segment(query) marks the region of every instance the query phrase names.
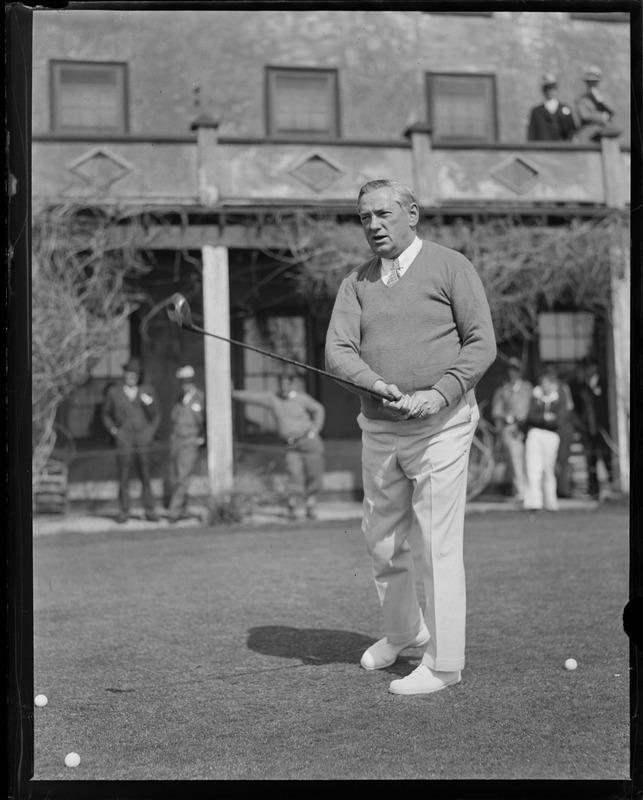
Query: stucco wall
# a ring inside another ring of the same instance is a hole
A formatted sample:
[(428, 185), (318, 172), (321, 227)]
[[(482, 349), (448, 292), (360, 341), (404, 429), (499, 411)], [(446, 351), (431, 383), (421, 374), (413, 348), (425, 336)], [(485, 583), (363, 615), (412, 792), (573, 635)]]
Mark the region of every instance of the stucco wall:
[(569, 101), (584, 87), (578, 73), (588, 60), (602, 67), (605, 77), (603, 89), (613, 97), (624, 142), (629, 140), (629, 28), (628, 24), (572, 20), (566, 12), (495, 12), (491, 18), (412, 11), (114, 11), (37, 9), (34, 15), (33, 80), (33, 128), (38, 134), (49, 131), (49, 58), (125, 61), (129, 66), (131, 134), (186, 135), (194, 115), (193, 88), (199, 85), (204, 109), (221, 120), (221, 136), (265, 136), (264, 66), (323, 66), (339, 69), (341, 133), (344, 138), (401, 139), (408, 124), (426, 119), (425, 72), (491, 72), (497, 75), (498, 122), (500, 142), (524, 141), (528, 109), (540, 100), (539, 77), (545, 70), (559, 74), (561, 96)]

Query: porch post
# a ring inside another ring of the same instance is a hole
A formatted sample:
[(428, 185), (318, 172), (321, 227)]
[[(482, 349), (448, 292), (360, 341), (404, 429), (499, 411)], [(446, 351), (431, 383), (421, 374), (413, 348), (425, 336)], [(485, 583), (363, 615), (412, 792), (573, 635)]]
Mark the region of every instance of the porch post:
[(432, 146), (432, 129), (430, 125), (425, 123), (415, 123), (405, 130), (405, 136), (410, 139), (412, 151), (412, 170), (415, 192), (419, 205), (424, 207), (437, 205), (438, 195), (438, 182), (436, 178)]
[(630, 438), (630, 261), (628, 249), (622, 245), (612, 247), (610, 255), (611, 299), (611, 322), (608, 339), (608, 383), (615, 388), (608, 395), (610, 415), (610, 425), (615, 435), (618, 452), (611, 461), (617, 466), (616, 477), (619, 490), (624, 494), (629, 493), (630, 461), (629, 442)]
[(216, 204), (219, 198), (219, 191), (218, 182), (220, 175), (218, 160), (219, 155), (218, 138), (219, 122), (207, 115), (201, 115), (191, 125), (191, 130), (196, 130), (198, 154), (197, 167), (198, 199), (202, 205), (208, 207)]
[[(610, 433), (616, 440), (618, 451), (612, 459), (612, 464), (617, 468), (615, 477), (620, 491), (626, 494), (629, 490), (629, 423), (630, 409), (629, 405), (630, 385), (630, 275), (629, 252), (623, 237), (621, 243), (611, 248), (609, 265), (611, 288), (610, 328), (608, 332), (607, 366)], [(605, 201), (608, 208), (621, 209), (626, 207), (627, 195), (623, 179), (623, 164), (619, 140), (620, 130), (609, 128), (602, 133), (600, 141), (602, 158)]]
[(627, 200), (627, 189), (623, 181), (623, 163), (619, 139), (621, 131), (609, 127), (601, 133), (600, 142), (601, 146), (602, 166), (605, 204), (611, 208), (623, 208)]
[[(230, 344), (205, 336), (205, 382), (207, 429), (207, 457), (210, 494), (216, 498), (232, 490), (233, 479), (232, 400), (231, 389)], [(203, 296), (204, 330), (230, 339), (228, 247), (204, 245), (202, 249), (203, 261)]]

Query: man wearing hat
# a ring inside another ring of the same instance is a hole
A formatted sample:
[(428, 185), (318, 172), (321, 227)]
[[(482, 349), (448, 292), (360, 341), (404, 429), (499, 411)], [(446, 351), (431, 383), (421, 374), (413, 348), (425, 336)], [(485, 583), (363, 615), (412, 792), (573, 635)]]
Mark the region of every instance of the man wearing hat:
[(507, 371), (507, 380), (498, 388), (493, 396), (491, 414), (494, 424), (498, 430), (507, 455), (513, 494), (517, 502), (522, 502), (524, 498), (525, 480), (525, 436), (523, 428), (530, 406), (533, 388), (531, 383), (523, 379), (521, 361), (513, 357), (508, 360)]
[(576, 127), (571, 108), (567, 104), (560, 102), (557, 96), (558, 87), (556, 76), (548, 72), (542, 77), (541, 86), (545, 101), (531, 110), (528, 127), (527, 138), (531, 141), (571, 141), (575, 135)]
[(141, 383), (142, 367), (139, 359), (133, 356), (123, 368), (123, 380), (108, 389), (102, 411), (102, 421), (109, 432), (116, 450), (119, 482), (119, 522), (125, 522), (129, 519), (130, 509), (129, 483), (134, 467), (138, 470), (142, 486), (142, 498), (146, 518), (151, 521), (158, 521), (158, 516), (155, 510), (155, 501), (151, 490), (150, 469), (150, 456), (152, 443), (161, 421), (161, 410), (156, 394), (152, 386)]
[(585, 92), (576, 99), (575, 106), (579, 124), (578, 143), (599, 142), (601, 134), (609, 130), (609, 124), (615, 113), (612, 103), (602, 93), (599, 88), (599, 84), (602, 79), (602, 72), (598, 66), (586, 66), (582, 74), (582, 78), (586, 85)]
[(177, 370), (176, 377), (180, 385), (180, 394), (171, 411), (170, 460), (171, 495), (168, 507), (168, 518), (170, 522), (176, 522), (186, 513), (189, 494), (189, 480), (198, 458), (199, 448), (204, 445), (206, 440), (205, 417), (205, 399), (203, 391), (197, 388), (195, 381), (195, 369), (187, 364)]

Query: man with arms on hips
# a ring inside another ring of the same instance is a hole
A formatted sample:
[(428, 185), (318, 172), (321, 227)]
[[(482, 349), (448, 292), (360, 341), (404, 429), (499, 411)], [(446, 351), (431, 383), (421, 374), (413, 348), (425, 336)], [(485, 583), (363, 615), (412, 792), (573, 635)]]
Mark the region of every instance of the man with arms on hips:
[(492, 401), (491, 416), (496, 427), (500, 433), (500, 437), (508, 457), (508, 463), (513, 495), (516, 501), (522, 503), (524, 499), (525, 479), (525, 434), (523, 424), (527, 416), (531, 402), (533, 385), (522, 377), (522, 365), (520, 359), (513, 357), (508, 360), (507, 379), (495, 392)]
[(322, 487), (324, 468), (324, 444), (319, 434), (325, 424), (325, 410), (323, 405), (306, 393), (296, 388), (293, 374), (286, 372), (279, 377), (279, 392), (261, 391), (233, 390), (233, 398), (241, 402), (263, 406), (271, 411), (275, 421), (277, 432), (285, 447), (284, 460), (289, 482), (287, 503), (290, 519), (296, 519), (299, 506), (303, 504), (306, 516), (310, 519), (316, 518), (316, 499)]
[[(396, 182), (378, 179), (363, 186), (358, 197), (358, 216), (375, 257), (350, 273), (339, 287), (327, 335), (326, 362), (330, 372), (364, 387), (358, 421), (362, 430), (362, 462), (364, 497), (363, 527), (383, 616), (384, 636), (364, 653), (360, 664), (368, 670), (391, 666), (406, 647), (425, 647), (421, 665), (406, 677), (390, 682), (389, 691), (396, 694), (429, 694), (459, 682), (464, 665), (466, 600), (463, 542), (469, 452), (479, 417), (473, 388), (497, 356), (491, 314), (482, 284), (471, 262), (457, 252), (416, 236), (420, 208), (410, 189)], [(421, 533), (423, 582), (427, 608), (421, 610), (416, 591), (413, 558), (408, 538), (415, 524)], [(372, 397), (371, 389), (395, 398), (386, 402)]]

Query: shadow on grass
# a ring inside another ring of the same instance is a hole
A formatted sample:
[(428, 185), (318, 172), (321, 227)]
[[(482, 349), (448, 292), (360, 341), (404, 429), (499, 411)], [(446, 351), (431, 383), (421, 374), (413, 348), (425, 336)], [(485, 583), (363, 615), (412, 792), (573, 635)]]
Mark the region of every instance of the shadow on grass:
[[(332, 629), (303, 629), (284, 626), (263, 626), (249, 629), (248, 648), (264, 655), (291, 659), (295, 658), (307, 665), (324, 665), (338, 663), (358, 665), (364, 651), (371, 645), (375, 643), (376, 639), (355, 632)], [(398, 676), (406, 675), (410, 669), (416, 666), (422, 655), (420, 648), (406, 650), (394, 664), (379, 671)]]
[(249, 649), (265, 655), (286, 658), (296, 658), (307, 664), (321, 664), (342, 663), (353, 664), (359, 661), (363, 652), (375, 641), (372, 637), (353, 632), (334, 629), (320, 629), (298, 628), (283, 626), (264, 626), (249, 629), (249, 633), (247, 645)]

